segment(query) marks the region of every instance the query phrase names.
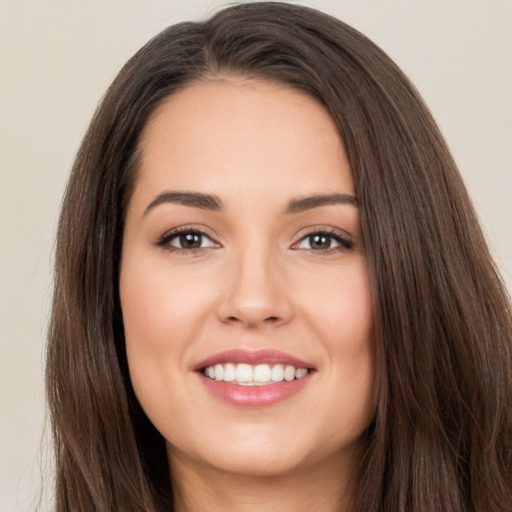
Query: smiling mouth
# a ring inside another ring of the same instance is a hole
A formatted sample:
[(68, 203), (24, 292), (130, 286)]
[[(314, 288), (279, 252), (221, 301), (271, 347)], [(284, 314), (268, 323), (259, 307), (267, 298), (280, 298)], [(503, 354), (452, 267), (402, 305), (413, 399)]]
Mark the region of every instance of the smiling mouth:
[(303, 379), (310, 373), (311, 369), (298, 367), (288, 364), (260, 364), (254, 365), (243, 363), (225, 363), (208, 366), (201, 369), (201, 373), (206, 377), (215, 381), (221, 381), (240, 386), (262, 386)]
[(270, 406), (286, 400), (300, 393), (312, 380), (312, 376), (318, 370), (305, 361), (291, 355), (271, 349), (254, 350), (240, 349), (234, 349), (215, 354), (200, 362), (193, 368), (208, 392), (217, 399), (232, 406), (246, 408), (258, 408)]

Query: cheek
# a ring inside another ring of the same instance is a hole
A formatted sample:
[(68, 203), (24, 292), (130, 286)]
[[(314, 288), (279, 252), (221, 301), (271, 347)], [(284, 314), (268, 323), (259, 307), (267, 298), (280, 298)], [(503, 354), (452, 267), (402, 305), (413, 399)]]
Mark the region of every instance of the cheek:
[(340, 350), (365, 350), (371, 345), (373, 325), (373, 309), (369, 281), (364, 261), (361, 259), (347, 268), (343, 268), (337, 273), (328, 273), (324, 276), (320, 276), (306, 284), (301, 294), (302, 300), (302, 313), (319, 332), (319, 338), (329, 345), (329, 352), (334, 355)]
[(333, 366), (339, 373), (339, 378), (343, 379), (346, 389), (352, 388), (356, 396), (361, 394), (361, 399), (370, 395), (373, 388), (375, 360), (373, 325), (373, 309), (369, 283), (366, 268), (362, 264), (353, 270), (350, 274), (345, 276), (343, 285), (332, 290), (326, 314), (325, 324), (329, 326), (329, 330), (326, 334), (325, 339), (332, 358), (336, 360)]
[(153, 400), (169, 393), (169, 382), (175, 382), (176, 376), (187, 371), (187, 348), (204, 322), (203, 314), (205, 310), (204, 303), (208, 298), (203, 290), (186, 279), (182, 272), (171, 271), (167, 264), (138, 257), (134, 251), (123, 262), (120, 278), (120, 294), (125, 334), (127, 356), (131, 380), (136, 394), (147, 413), (151, 410)]
[[(124, 259), (120, 277), (120, 294), (123, 317), (128, 365), (133, 388), (142, 407), (157, 429), (164, 433), (173, 422), (172, 405), (178, 405), (184, 398), (182, 377), (190, 374), (189, 365), (191, 358), (187, 356), (191, 342), (205, 323), (204, 315), (206, 301), (210, 299), (205, 292), (186, 279), (182, 272), (171, 272), (168, 267), (157, 262), (143, 263), (130, 255), (131, 259)], [(180, 394), (174, 390), (181, 390)]]
[(367, 272), (362, 260), (361, 264), (350, 266), (350, 271), (340, 272), (339, 275), (309, 283), (308, 293), (304, 293), (303, 300), (302, 313), (315, 332), (317, 339), (321, 341), (321, 349), (329, 362), (326, 367), (327, 379), (335, 385), (327, 387), (324, 397), (329, 410), (318, 407), (318, 414), (323, 415), (323, 421), (332, 426), (336, 432), (338, 418), (346, 418), (355, 437), (367, 427), (374, 415), (375, 349), (373, 326), (373, 304)]
[(127, 262), (122, 268), (120, 283), (120, 291), (124, 325), (127, 344), (148, 351), (169, 349), (169, 343), (176, 347), (181, 344), (185, 345), (196, 330), (200, 329), (207, 305), (211, 299), (211, 294), (208, 294), (204, 281), (196, 283), (182, 272), (172, 271), (164, 265), (138, 265)]

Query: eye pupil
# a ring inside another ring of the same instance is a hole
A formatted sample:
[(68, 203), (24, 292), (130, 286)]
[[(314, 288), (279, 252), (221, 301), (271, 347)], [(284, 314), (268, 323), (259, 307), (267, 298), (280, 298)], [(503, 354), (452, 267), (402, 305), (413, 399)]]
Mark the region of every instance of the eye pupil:
[(202, 237), (200, 234), (192, 233), (181, 234), (179, 240), (182, 248), (200, 248), (202, 243)]
[(326, 249), (330, 248), (331, 244), (331, 237), (320, 234), (314, 234), (316, 235), (311, 235), (309, 238), (310, 247), (314, 249)]

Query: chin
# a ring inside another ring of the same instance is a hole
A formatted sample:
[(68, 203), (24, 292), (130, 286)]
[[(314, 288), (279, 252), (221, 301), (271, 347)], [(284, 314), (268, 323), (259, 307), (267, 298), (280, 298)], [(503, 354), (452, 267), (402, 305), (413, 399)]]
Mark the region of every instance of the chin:
[(246, 425), (240, 427), (238, 431), (227, 431), (223, 435), (218, 433), (195, 443), (195, 447), (177, 447), (169, 443), (168, 452), (170, 459), (186, 460), (206, 470), (243, 477), (254, 478), (289, 476), (311, 469), (317, 464), (330, 460), (333, 465), (343, 464), (343, 460), (356, 454), (359, 448), (359, 439), (347, 439), (343, 447), (339, 446), (340, 440), (330, 439), (322, 442), (317, 439), (309, 439), (301, 433), (290, 433), (290, 429), (276, 426)]
[[(279, 450), (273, 445), (263, 446), (255, 443), (249, 447), (251, 448), (231, 446), (229, 450), (210, 450), (195, 457), (195, 462), (207, 470), (225, 474), (229, 474), (241, 477), (256, 478), (275, 477), (293, 474), (297, 470), (304, 466), (304, 458), (298, 454), (293, 452), (285, 453)], [(173, 447), (169, 447), (168, 450), (173, 451)]]

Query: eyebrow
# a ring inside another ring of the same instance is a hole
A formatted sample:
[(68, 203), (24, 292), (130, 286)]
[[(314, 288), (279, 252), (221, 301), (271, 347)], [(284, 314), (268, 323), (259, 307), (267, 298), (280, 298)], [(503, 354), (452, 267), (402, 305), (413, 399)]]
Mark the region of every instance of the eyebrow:
[(329, 195), (320, 195), (312, 196), (291, 200), (285, 210), (285, 214), (292, 214), (299, 213), (322, 206), (338, 204), (350, 205), (359, 208), (359, 203), (356, 197), (346, 194), (331, 194)]
[(172, 192), (165, 192), (158, 195), (155, 198), (147, 207), (144, 213), (145, 216), (150, 210), (163, 203), (173, 203), (196, 208), (213, 211), (220, 211), (223, 207), (223, 203), (217, 196), (213, 195), (195, 192), (186, 192), (174, 191)]
[[(172, 191), (159, 194), (155, 198), (147, 207), (144, 212), (144, 217), (151, 210), (160, 204), (169, 203), (180, 204), (186, 206), (193, 207), (205, 210), (218, 211), (223, 208), (223, 204), (219, 197), (214, 195), (196, 192)], [(359, 208), (359, 203), (356, 197), (346, 194), (330, 194), (328, 195), (318, 195), (295, 199), (290, 201), (284, 211), (285, 214), (292, 214), (299, 213), (323, 206), (338, 204), (350, 205)]]

